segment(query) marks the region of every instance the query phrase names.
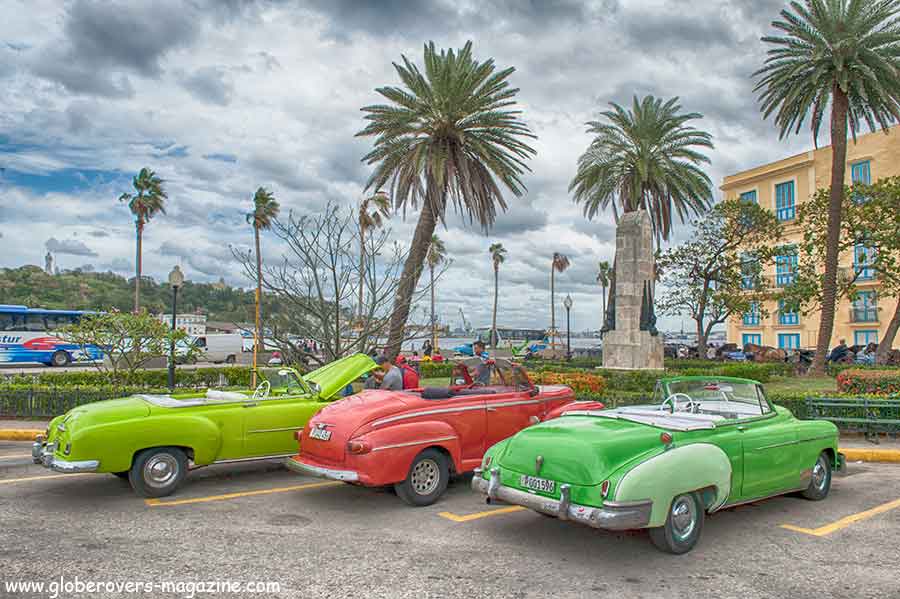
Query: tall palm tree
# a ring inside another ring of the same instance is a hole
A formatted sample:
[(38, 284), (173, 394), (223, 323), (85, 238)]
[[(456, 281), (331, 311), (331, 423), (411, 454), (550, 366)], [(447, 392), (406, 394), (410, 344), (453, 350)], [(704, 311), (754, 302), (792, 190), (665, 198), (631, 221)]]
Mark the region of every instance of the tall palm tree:
[(596, 280), (601, 287), (602, 291), (602, 309), (603, 317), (605, 320), (606, 309), (607, 289), (610, 283), (610, 279), (612, 272), (612, 267), (608, 261), (600, 261), (598, 264), (598, 273), (596, 277)]
[(136, 236), (136, 247), (134, 305), (134, 311), (138, 312), (140, 308), (140, 285), (142, 274), (142, 243), (144, 227), (154, 216), (160, 213), (165, 214), (165, 202), (168, 197), (163, 187), (163, 180), (157, 176), (155, 172), (145, 167), (133, 178), (132, 184), (136, 194), (123, 193), (118, 201), (127, 202), (128, 206), (135, 218)]
[(365, 198), (360, 202), (358, 217), (360, 240), (360, 270), (359, 293), (359, 318), (361, 322), (364, 316), (364, 293), (366, 266), (365, 259), (366, 255), (365, 248), (365, 235), (371, 229), (379, 229), (383, 224), (385, 219), (389, 218), (391, 205), (390, 198), (383, 191), (377, 191), (372, 195)]
[(504, 262), (507, 251), (501, 243), (493, 243), (489, 248), (489, 252), (491, 256), (494, 273), (494, 298), (492, 316), (491, 341), (491, 347), (495, 350), (498, 341), (497, 328), (498, 289), (499, 285), (499, 267)]
[(649, 96), (639, 100), (635, 95), (631, 111), (611, 102), (612, 109), (601, 113), (606, 121), (591, 121), (587, 123), (589, 133), (595, 136), (588, 148), (579, 158), (576, 174), (569, 186), (575, 202), (584, 204), (584, 214), (590, 220), (600, 211), (612, 208), (614, 215), (645, 209), (649, 214), (657, 243), (670, 237), (675, 214), (683, 222), (705, 211), (712, 202), (712, 186), (709, 178), (699, 166), (710, 160), (696, 148), (714, 148), (710, 135), (687, 124), (691, 120), (702, 118), (700, 113), (682, 113), (677, 97), (665, 101)]
[(257, 287), (255, 301), (255, 326), (253, 360), (253, 377), (252, 386), (256, 386), (256, 376), (257, 358), (260, 351), (260, 340), (262, 339), (261, 318), (262, 283), (263, 279), (262, 268), (262, 259), (260, 247), (260, 231), (270, 229), (279, 212), (280, 207), (273, 194), (261, 186), (255, 193), (253, 200), (254, 204), (254, 210), (246, 215), (246, 221), (253, 226), (257, 267)]
[(438, 343), (436, 327), (435, 294), (435, 269), (446, 260), (446, 248), (444, 243), (438, 236), (433, 234), (429, 244), (426, 257), (426, 261), (430, 271), (430, 321), (432, 346), (434, 352), (438, 352)]
[(501, 186), (520, 197), (526, 190), (521, 178), (528, 169), (526, 162), (536, 151), (525, 142), (534, 136), (523, 121), (514, 101), (519, 89), (511, 87), (508, 80), (514, 69), (497, 70), (493, 58), (480, 62), (473, 58), (471, 41), (459, 50), (436, 50), (433, 41), (424, 46), (424, 72), (404, 56), (394, 66), (405, 87), (381, 87), (376, 90), (389, 103), (363, 107), (368, 123), (358, 136), (376, 136), (373, 149), (362, 160), (376, 166), (367, 187), (377, 189), (389, 185), (395, 207), (421, 207), (409, 254), (405, 262), (391, 318), (387, 353), (393, 356), (399, 352), (412, 298), (437, 221), (444, 219), (448, 204), (486, 230), (494, 223), (498, 209), (506, 210)]
[(568, 257), (560, 253), (555, 252), (552, 257), (550, 278), (551, 288), (551, 346), (555, 350), (556, 329), (555, 320), (555, 272), (563, 273), (570, 265), (570, 261)]
[(848, 125), (854, 139), (863, 119), (871, 130), (881, 127), (886, 133), (890, 122), (900, 120), (900, 0), (806, 0), (792, 3), (772, 25), (781, 35), (763, 37), (762, 41), (771, 45), (764, 66), (753, 75), (759, 78), (755, 91), (760, 91), (761, 110), (766, 118), (773, 115), (781, 138), (800, 131), (808, 115), (815, 142), (827, 110), (830, 105), (832, 163), (827, 228), (827, 239), (820, 323), (812, 372), (823, 373), (833, 330), (837, 285), (838, 251), (845, 177)]

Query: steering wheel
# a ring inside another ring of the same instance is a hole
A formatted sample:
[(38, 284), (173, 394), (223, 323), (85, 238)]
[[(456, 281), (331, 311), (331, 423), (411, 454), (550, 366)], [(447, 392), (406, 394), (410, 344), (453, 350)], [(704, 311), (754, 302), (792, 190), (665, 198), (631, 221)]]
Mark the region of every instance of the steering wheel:
[(269, 396), (271, 389), (271, 384), (268, 379), (264, 379), (256, 388), (253, 394), (252, 399), (256, 401), (261, 400), (265, 400)]
[(664, 411), (664, 409), (667, 404), (671, 404), (671, 413), (675, 413), (678, 407), (679, 398), (684, 398), (687, 402), (685, 407), (687, 408), (689, 412), (692, 412), (696, 404), (690, 396), (684, 393), (676, 392), (666, 398), (660, 405), (659, 411)]

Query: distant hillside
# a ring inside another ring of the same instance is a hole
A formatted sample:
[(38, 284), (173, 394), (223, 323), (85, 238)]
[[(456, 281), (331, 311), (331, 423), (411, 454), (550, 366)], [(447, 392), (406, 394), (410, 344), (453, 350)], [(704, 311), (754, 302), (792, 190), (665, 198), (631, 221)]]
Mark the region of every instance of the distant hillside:
[[(83, 272), (79, 270), (65, 271), (57, 275), (50, 275), (37, 266), (24, 266), (16, 269), (0, 269), (0, 304), (22, 304), (32, 307), (59, 309), (107, 310), (114, 308), (125, 311), (133, 309), (133, 282), (114, 273)], [(194, 312), (199, 308), (210, 320), (229, 322), (251, 322), (253, 316), (254, 292), (211, 284), (187, 282), (178, 294), (178, 312)], [(153, 313), (171, 311), (171, 288), (145, 277), (141, 286), (141, 305)]]

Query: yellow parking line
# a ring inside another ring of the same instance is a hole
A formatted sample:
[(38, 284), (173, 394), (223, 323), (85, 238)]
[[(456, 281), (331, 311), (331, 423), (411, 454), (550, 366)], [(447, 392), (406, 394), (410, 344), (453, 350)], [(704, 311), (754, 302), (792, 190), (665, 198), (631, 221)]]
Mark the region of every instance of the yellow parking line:
[(781, 525), (782, 528), (815, 536), (823, 537), (849, 526), (854, 523), (870, 518), (874, 516), (900, 507), (900, 499), (892, 501), (858, 513), (845, 517), (830, 524), (821, 527), (810, 529), (787, 524)]
[(194, 498), (175, 500), (145, 499), (145, 504), (152, 507), (163, 506), (171, 506), (227, 500), (244, 497), (286, 492), (307, 489), (340, 485), (345, 484), (337, 481), (332, 482), (321, 482), (258, 490), (232, 493)]
[(440, 512), (438, 515), (455, 522), (466, 522), (482, 518), (525, 510), (526, 508), (519, 506), (510, 506), (507, 507), (479, 512), (465, 515), (459, 515), (449, 512)]
[(0, 485), (7, 484), (30, 481), (39, 480), (53, 479), (65, 477), (79, 476), (85, 474), (90, 474), (88, 473), (74, 473), (72, 474), (61, 474), (38, 476), (29, 477), (13, 479), (6, 479), (0, 480)]

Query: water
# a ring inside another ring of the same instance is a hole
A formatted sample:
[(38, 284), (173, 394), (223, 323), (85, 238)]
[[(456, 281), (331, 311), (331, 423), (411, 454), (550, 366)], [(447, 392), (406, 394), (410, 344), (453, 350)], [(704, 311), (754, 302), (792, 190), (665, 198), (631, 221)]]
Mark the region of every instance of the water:
[[(451, 337), (439, 337), (439, 346), (446, 351), (458, 346), (474, 342), (474, 336), (469, 338)], [(585, 349), (598, 346), (600, 343), (600, 339), (594, 338), (580, 338), (572, 337), (570, 346), (574, 349)], [(418, 339), (405, 342), (402, 347), (403, 351), (420, 351), (425, 339)], [(566, 344), (566, 340), (564, 336), (557, 340), (558, 347), (564, 349)], [(501, 344), (501, 348), (509, 347), (505, 344)], [(515, 342), (516, 347), (523, 342)]]

